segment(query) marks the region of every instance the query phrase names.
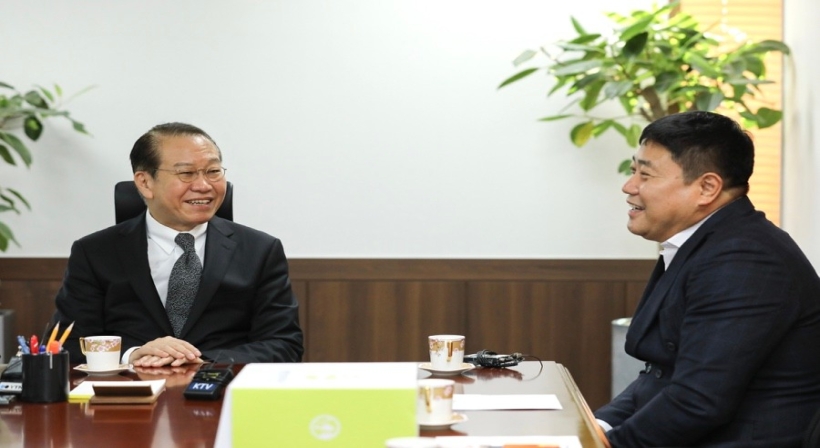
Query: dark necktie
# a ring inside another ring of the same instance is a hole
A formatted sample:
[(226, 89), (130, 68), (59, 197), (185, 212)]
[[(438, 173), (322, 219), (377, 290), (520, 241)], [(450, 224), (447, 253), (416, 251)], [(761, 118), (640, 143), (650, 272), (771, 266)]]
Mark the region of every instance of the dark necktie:
[(175, 263), (170, 274), (166, 304), (166, 312), (173, 328), (175, 337), (179, 337), (186, 321), (191, 307), (198, 290), (202, 270), (202, 266), (194, 248), (194, 237), (187, 233), (179, 233), (175, 239), (176, 243), (182, 248), (184, 252)]

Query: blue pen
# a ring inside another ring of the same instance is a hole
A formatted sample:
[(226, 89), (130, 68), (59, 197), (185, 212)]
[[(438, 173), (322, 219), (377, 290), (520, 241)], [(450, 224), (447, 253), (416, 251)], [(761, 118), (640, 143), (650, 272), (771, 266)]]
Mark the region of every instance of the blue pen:
[(45, 345), (40, 345), (39, 349), (39, 353), (42, 354), (46, 353), (46, 349)]
[(28, 344), (25, 339), (22, 335), (18, 335), (17, 338), (22, 353), (25, 354), (30, 354), (30, 350), (28, 346)]

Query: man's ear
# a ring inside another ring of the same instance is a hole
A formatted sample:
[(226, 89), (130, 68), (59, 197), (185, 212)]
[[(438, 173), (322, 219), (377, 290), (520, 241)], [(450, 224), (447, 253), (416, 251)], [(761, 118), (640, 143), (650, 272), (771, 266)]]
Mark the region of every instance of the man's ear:
[(698, 181), (700, 189), (700, 199), (699, 204), (704, 205), (709, 204), (715, 201), (719, 196), (723, 189), (723, 179), (717, 174), (712, 172), (708, 172), (700, 176)]
[(153, 199), (153, 190), (154, 180), (147, 172), (143, 171), (137, 171), (134, 175), (134, 181), (137, 188), (141, 196), (145, 199)]

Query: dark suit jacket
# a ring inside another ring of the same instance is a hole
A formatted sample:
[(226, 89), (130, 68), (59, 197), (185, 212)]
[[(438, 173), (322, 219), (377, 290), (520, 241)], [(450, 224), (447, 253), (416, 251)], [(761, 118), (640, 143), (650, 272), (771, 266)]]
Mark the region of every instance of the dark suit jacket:
[[(291, 289), (286, 258), (280, 241), (272, 236), (215, 216), (208, 224), (202, 277), (200, 287), (180, 337), (197, 347), (206, 358), (224, 362), (300, 362), (303, 351), (302, 333), (298, 323), (298, 305)], [(153, 282), (148, 262), (145, 214), (82, 238), (73, 244), (62, 287), (57, 294), (55, 320), (60, 320), (62, 329), (74, 320), (75, 326), (65, 346), (70, 353), (72, 362), (85, 362), (78, 345), (78, 337), (94, 335), (120, 335), (123, 341), (123, 351), (163, 336), (173, 335), (172, 328)]]
[(654, 274), (635, 313), (626, 337), (626, 353), (652, 364), (648, 372), (642, 372), (630, 387), (594, 414), (615, 428), (606, 434), (614, 447), (714, 446), (729, 447), (766, 446), (779, 447), (798, 446), (810, 420), (820, 406), (820, 280), (811, 265), (791, 238), (755, 211), (749, 199), (743, 196), (715, 213), (679, 249), (667, 271)]

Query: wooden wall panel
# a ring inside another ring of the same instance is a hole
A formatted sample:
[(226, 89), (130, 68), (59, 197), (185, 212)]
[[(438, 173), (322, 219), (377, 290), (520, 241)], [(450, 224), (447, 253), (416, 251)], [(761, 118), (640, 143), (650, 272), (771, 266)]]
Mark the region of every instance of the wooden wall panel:
[[(500, 352), (520, 351), (563, 363), (570, 369), (591, 406), (595, 408), (608, 400), (610, 384), (611, 320), (632, 314), (656, 260), (520, 260), (290, 259), (289, 263), (292, 285), (300, 304), (300, 322), (305, 333), (305, 362), (370, 361), (427, 361), (426, 336), (437, 333), (454, 333), (467, 335), (467, 350), (472, 352), (484, 348)], [(34, 259), (0, 258), (0, 307), (14, 309), (16, 333), (39, 333), (53, 312), (53, 302), (66, 266), (67, 259)]]
[(313, 362), (368, 361), (424, 361), (429, 359), (427, 336), (431, 334), (464, 334), (466, 318), (464, 314), (465, 290), (463, 282), (380, 282), (311, 282), (308, 315), (310, 331), (307, 335), (310, 349), (309, 358)]
[(471, 282), (468, 287), (467, 302), (468, 327), (467, 338), (468, 351), (488, 349), (501, 353), (519, 352), (533, 355), (543, 360), (553, 360), (563, 364), (571, 371), (591, 407), (597, 407), (607, 402), (610, 395), (610, 383), (602, 380), (610, 377), (611, 367), (609, 353), (611, 345), (611, 321), (623, 316), (625, 305), (623, 284), (607, 282), (574, 282)]
[[(309, 309), (309, 299), (307, 282), (301, 281), (291, 281), (293, 293), (296, 297), (299, 304), (299, 324), (303, 331), (308, 328), (308, 318), (306, 310)], [(307, 362), (310, 360), (307, 358), (308, 348), (307, 340), (303, 341), (303, 345), (305, 352), (303, 356), (303, 362)]]

